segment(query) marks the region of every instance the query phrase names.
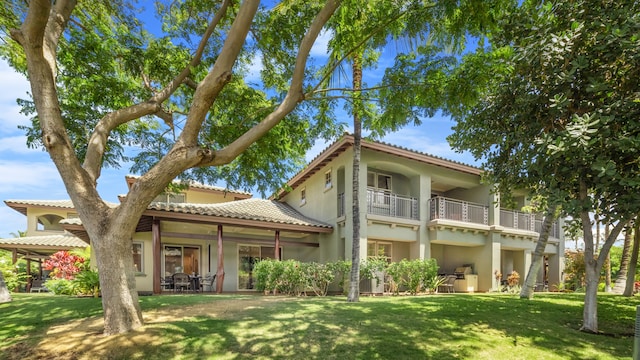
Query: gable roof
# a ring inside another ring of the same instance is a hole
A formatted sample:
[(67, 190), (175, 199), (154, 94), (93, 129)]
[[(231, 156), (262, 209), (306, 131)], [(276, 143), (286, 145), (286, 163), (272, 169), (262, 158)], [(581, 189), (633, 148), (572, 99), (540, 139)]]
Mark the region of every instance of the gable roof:
[[(376, 151), (427, 164), (441, 167), (473, 175), (482, 175), (483, 171), (481, 168), (429, 154), (399, 146), (387, 143), (363, 139), (361, 143), (361, 148), (369, 150)], [(353, 148), (354, 140), (353, 135), (345, 133), (341, 138), (330, 145), (312, 160), (306, 167), (287, 182), (288, 187), (293, 188), (297, 187), (337, 157), (346, 151)], [(279, 198), (285, 194), (287, 190), (283, 188), (272, 197)]]

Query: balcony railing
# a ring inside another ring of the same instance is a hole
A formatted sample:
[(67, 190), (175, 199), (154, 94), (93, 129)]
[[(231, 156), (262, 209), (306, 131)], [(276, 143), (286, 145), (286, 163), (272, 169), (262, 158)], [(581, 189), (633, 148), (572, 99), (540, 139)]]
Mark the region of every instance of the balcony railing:
[[(560, 227), (557, 221), (553, 222), (551, 227), (549, 237), (551, 238), (560, 239)], [(543, 220), (541, 219), (535, 219), (535, 230), (533, 231), (540, 233), (542, 229), (542, 224)]]
[(535, 214), (525, 213), (519, 211), (502, 209), (500, 211), (500, 225), (510, 228), (518, 229), (522, 230), (535, 231)]
[(394, 217), (417, 220), (419, 219), (418, 202), (416, 198), (404, 196), (389, 192), (370, 188), (367, 188), (367, 213), (370, 214)]
[[(419, 219), (418, 202), (416, 198), (408, 197), (388, 192), (371, 189), (367, 189), (367, 213), (370, 214), (394, 217), (417, 220)], [(345, 215), (345, 196), (343, 192), (338, 195), (338, 217)]]
[(447, 198), (438, 196), (430, 199), (429, 201), (430, 207), (430, 219), (446, 219), (488, 225), (488, 206), (468, 202), (460, 200)]

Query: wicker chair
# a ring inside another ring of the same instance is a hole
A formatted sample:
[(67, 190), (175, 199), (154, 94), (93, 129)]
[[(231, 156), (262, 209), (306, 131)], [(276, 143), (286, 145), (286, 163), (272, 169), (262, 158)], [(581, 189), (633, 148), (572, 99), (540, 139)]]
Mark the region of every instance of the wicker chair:
[(444, 283), (437, 287), (439, 292), (455, 293), (455, 289), (454, 284), (457, 277), (456, 275), (446, 275)]
[(188, 274), (184, 273), (176, 273), (172, 275), (173, 279), (173, 286), (174, 292), (188, 290), (192, 289), (191, 288), (191, 281)]

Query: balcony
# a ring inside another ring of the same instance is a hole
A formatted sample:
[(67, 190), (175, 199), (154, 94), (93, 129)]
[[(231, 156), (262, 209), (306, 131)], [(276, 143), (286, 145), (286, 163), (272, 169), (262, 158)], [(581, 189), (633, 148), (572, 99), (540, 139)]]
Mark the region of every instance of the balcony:
[(430, 199), (429, 201), (430, 211), (430, 220), (440, 219), (444, 219), (460, 221), (485, 225), (488, 225), (488, 206), (468, 202), (460, 200), (447, 198), (438, 196)]
[(522, 230), (535, 231), (535, 214), (525, 213), (519, 211), (502, 209), (500, 211), (500, 224), (504, 227)]
[[(415, 220), (419, 220), (418, 199), (396, 194), (389, 192), (371, 188), (367, 188), (367, 214), (368, 214)], [(338, 195), (338, 216), (345, 216), (345, 196), (343, 192)]]

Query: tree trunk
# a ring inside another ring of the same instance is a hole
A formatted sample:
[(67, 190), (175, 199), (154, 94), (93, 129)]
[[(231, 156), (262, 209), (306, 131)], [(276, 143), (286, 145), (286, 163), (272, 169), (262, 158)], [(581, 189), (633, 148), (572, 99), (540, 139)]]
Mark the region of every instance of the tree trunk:
[(631, 256), (632, 240), (632, 236), (633, 232), (630, 226), (625, 227), (625, 233), (624, 242), (620, 264), (620, 268), (613, 286), (613, 292), (617, 294), (623, 294), (625, 289), (630, 260)]
[(600, 275), (600, 270), (597, 265), (597, 263), (593, 256), (593, 251), (589, 255), (585, 250), (585, 267), (586, 287), (584, 303), (583, 318), (583, 324), (580, 330), (585, 332), (598, 333), (597, 299), (597, 294)]
[(634, 295), (635, 280), (635, 276), (638, 259), (638, 253), (640, 249), (640, 223), (636, 217), (635, 224), (633, 230), (633, 248), (631, 252), (631, 259), (629, 264), (628, 273), (626, 281), (626, 285), (624, 290), (623, 295), (624, 296), (630, 297)]
[(354, 145), (353, 168), (353, 188), (352, 215), (353, 219), (352, 254), (352, 264), (350, 276), (350, 283), (347, 302), (359, 302), (360, 267), (360, 199), (359, 192), (360, 184), (359, 180), (360, 172), (361, 140), (361, 133), (362, 129), (359, 103), (360, 93), (357, 91), (361, 89), (362, 73), (361, 55), (355, 55), (352, 63), (354, 98), (353, 110), (354, 126)]
[(544, 251), (548, 242), (551, 226), (556, 217), (556, 213), (557, 209), (556, 206), (549, 206), (544, 218), (536, 247), (532, 256), (532, 261), (523, 286), (520, 293), (520, 299), (532, 299), (534, 295), (534, 291), (538, 274), (544, 262)]
[(0, 270), (0, 303), (3, 303), (12, 301), (12, 298), (10, 293), (6, 285), (2, 272)]
[(132, 249), (131, 232), (127, 231), (128, 226), (107, 226), (102, 233), (91, 237), (91, 243), (95, 253), (95, 261), (99, 274), (104, 314), (104, 335), (110, 335), (127, 332), (144, 325), (135, 282), (135, 274), (133, 260), (131, 253)]
[[(604, 265), (605, 271), (605, 292), (609, 294), (612, 290), (611, 266), (610, 261), (610, 253), (608, 252), (606, 256), (606, 260)], [(605, 227), (605, 239), (607, 239), (609, 235), (609, 231), (610, 229), (608, 223)]]

